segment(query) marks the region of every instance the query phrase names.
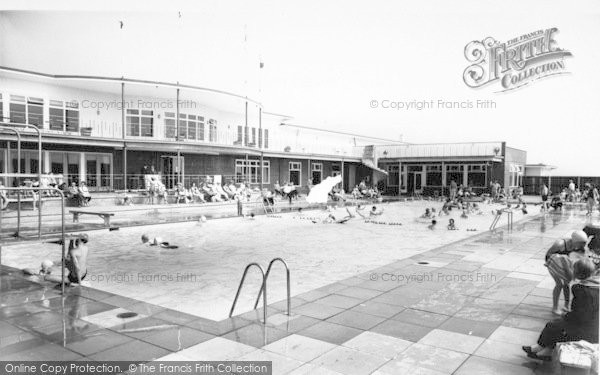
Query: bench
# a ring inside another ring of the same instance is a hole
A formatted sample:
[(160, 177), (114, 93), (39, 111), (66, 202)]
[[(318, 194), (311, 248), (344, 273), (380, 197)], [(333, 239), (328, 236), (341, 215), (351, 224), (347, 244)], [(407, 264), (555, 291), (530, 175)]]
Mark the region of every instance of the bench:
[(105, 212), (95, 212), (91, 211), (73, 210), (68, 211), (73, 215), (73, 223), (77, 223), (80, 215), (95, 215), (101, 217), (104, 221), (105, 226), (110, 227), (110, 218), (115, 215), (113, 214), (115, 213)]

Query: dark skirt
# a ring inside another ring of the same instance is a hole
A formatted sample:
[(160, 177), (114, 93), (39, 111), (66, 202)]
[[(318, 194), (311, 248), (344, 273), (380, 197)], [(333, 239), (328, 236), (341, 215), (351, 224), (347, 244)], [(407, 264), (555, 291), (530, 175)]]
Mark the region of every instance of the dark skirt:
[(577, 325), (567, 322), (562, 319), (557, 319), (546, 324), (546, 325), (539, 337), (538, 342), (539, 346), (554, 348), (556, 343), (574, 341), (585, 340), (591, 343), (598, 343), (598, 327), (589, 327)]

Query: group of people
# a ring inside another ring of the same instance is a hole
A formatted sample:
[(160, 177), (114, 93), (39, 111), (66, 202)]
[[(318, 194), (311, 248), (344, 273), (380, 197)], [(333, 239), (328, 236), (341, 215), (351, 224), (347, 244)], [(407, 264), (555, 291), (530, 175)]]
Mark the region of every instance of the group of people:
[(86, 183), (85, 181), (80, 181), (78, 185), (76, 181), (72, 181), (70, 185), (65, 182), (61, 183), (57, 188), (62, 191), (65, 197), (75, 202), (75, 204), (79, 207), (89, 206), (90, 202), (92, 198)]
[[(277, 180), (274, 185), (272, 194), (275, 196), (279, 195), (283, 199), (287, 199), (291, 205), (292, 201), (299, 198), (299, 193), (295, 186), (293, 182), (286, 182), (281, 184)], [(309, 181), (309, 190), (311, 187), (312, 182)]]
[[(208, 179), (203, 181), (198, 185), (193, 182), (189, 189), (180, 182), (176, 184), (174, 191), (177, 203), (198, 203), (215, 202), (238, 201), (249, 200), (252, 192), (248, 185), (243, 181), (236, 184), (232, 179), (226, 183), (216, 182)], [(169, 192), (161, 180), (152, 178), (147, 185), (148, 192), (152, 198), (156, 197), (164, 203), (167, 203), (167, 199)]]
[(351, 194), (354, 199), (358, 199), (365, 198), (374, 199), (381, 198), (381, 193), (376, 186), (370, 186), (366, 184), (365, 180), (361, 180), (361, 182), (353, 188)]
[[(30, 268), (26, 268), (22, 271), (27, 275), (39, 277), (42, 280), (70, 285), (74, 284), (81, 285), (82, 281), (86, 278), (88, 270), (87, 265), (88, 253), (89, 251), (87, 246), (88, 240), (87, 234), (81, 234), (78, 238), (69, 240), (68, 248), (65, 259), (64, 279), (62, 275), (63, 271), (61, 267), (55, 266), (62, 262), (54, 262), (48, 259), (42, 261), (41, 266), (39, 271)], [(62, 239), (53, 243), (62, 245)]]
[[(553, 291), (552, 298), (553, 303), (552, 312), (558, 318), (546, 324), (536, 344), (521, 347), (529, 358), (546, 361), (551, 361), (552, 353), (557, 343), (584, 340), (593, 344), (598, 344), (599, 307), (600, 273), (598, 262), (598, 254), (600, 250), (597, 245), (591, 246), (592, 236), (600, 236), (600, 227), (588, 225), (582, 230), (573, 231), (570, 236), (556, 241), (546, 253), (545, 265), (556, 284)], [(565, 297), (563, 306), (559, 308), (559, 302), (561, 294)]]
[(586, 204), (587, 214), (588, 216), (592, 215), (594, 208), (600, 201), (600, 194), (597, 186), (591, 182), (586, 182), (583, 187), (583, 190), (578, 189), (572, 179), (570, 180), (568, 186), (559, 193), (552, 193), (547, 184), (543, 183), (540, 188), (540, 194), (542, 201), (542, 211), (548, 211), (551, 207), (555, 210), (560, 210), (563, 206), (563, 202), (574, 202), (572, 203), (582, 202)]

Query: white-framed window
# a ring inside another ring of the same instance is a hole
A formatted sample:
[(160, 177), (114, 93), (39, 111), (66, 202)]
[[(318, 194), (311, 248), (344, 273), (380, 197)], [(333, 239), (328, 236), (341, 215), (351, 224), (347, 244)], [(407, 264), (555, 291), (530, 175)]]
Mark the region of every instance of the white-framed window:
[(43, 127), (44, 121), (44, 100), (41, 98), (37, 98), (29, 97), (27, 101), (27, 124), (34, 125), (38, 127)]
[(4, 122), (4, 118), (3, 109), (4, 108), (3, 103), (3, 98), (1, 92), (0, 95), (0, 122)]
[[(179, 139), (184, 140), (186, 139), (191, 140), (199, 140), (203, 141), (205, 136), (204, 125), (204, 117), (199, 115), (191, 114), (187, 114), (179, 113)], [(173, 118), (170, 115), (169, 118)], [(176, 132), (170, 131), (172, 133)]]
[(264, 138), (263, 140), (264, 148), (268, 148), (269, 146), (269, 131), (268, 129), (264, 129), (263, 134)]
[(289, 170), (288, 181), (297, 186), (301, 186), (301, 162), (291, 162), (290, 160), (289, 165)]
[(322, 163), (311, 163), (311, 175), (312, 183), (315, 185), (319, 184), (322, 181), (323, 165)]
[(126, 114), (126, 135), (131, 136), (153, 137), (153, 111), (151, 110), (127, 109)]
[(25, 124), (27, 119), (26, 108), (26, 100), (24, 96), (10, 95), (10, 102), (9, 106), (10, 118), (10, 122), (14, 123)]
[(164, 115), (165, 137), (165, 138), (169, 138), (173, 139), (176, 138), (177, 133), (176, 126), (176, 114), (173, 112), (165, 112)]
[(243, 141), (243, 126), (239, 125), (237, 128), (237, 139), (235, 143), (241, 145)]
[(209, 119), (208, 121), (209, 127), (209, 134), (208, 141), (211, 142), (217, 142), (217, 121), (213, 119)]
[[(248, 159), (250, 160), (242, 159), (236, 159), (235, 164), (235, 170), (236, 182), (245, 181), (248, 183), (255, 184), (259, 183), (259, 172), (260, 160)], [(266, 160), (263, 160), (262, 173), (262, 184), (270, 184), (270, 161)]]
[(59, 100), (49, 100), (49, 130), (61, 131), (78, 132), (79, 130), (79, 105), (77, 101), (66, 102)]

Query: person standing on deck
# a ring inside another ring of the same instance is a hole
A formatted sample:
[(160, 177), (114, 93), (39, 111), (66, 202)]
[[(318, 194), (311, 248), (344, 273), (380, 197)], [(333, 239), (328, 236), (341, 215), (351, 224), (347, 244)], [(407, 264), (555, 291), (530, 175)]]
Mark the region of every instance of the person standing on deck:
[(541, 188), (540, 191), (540, 193), (542, 201), (542, 211), (548, 211), (548, 200), (549, 190), (548, 186), (544, 183)]
[(450, 185), (450, 191), (449, 196), (451, 200), (452, 201), (454, 201), (456, 199), (457, 191), (457, 183), (453, 180), (451, 180)]

